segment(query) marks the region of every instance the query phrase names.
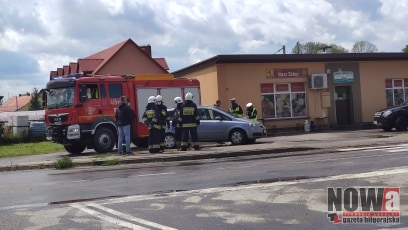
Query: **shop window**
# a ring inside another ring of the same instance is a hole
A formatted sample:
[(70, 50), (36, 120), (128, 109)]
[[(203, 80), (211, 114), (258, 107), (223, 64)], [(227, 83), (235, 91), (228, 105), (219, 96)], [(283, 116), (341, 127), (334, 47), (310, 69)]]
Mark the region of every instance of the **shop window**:
[(386, 85), (386, 95), (387, 107), (389, 107), (403, 104), (403, 103), (408, 101), (408, 79), (387, 79), (385, 83)]
[(261, 96), (262, 116), (264, 120), (273, 119), (295, 118), (307, 116), (306, 90), (304, 83), (284, 83), (282, 84), (261, 84)]

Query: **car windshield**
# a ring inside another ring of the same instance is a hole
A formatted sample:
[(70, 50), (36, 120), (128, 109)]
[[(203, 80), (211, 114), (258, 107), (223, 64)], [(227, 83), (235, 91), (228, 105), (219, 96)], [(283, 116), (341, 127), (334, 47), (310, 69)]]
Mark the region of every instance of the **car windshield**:
[(74, 93), (74, 87), (69, 87), (67, 88), (61, 88), (49, 89), (48, 93), (47, 94), (47, 108), (49, 109), (53, 109), (66, 107), (70, 107), (73, 105)]

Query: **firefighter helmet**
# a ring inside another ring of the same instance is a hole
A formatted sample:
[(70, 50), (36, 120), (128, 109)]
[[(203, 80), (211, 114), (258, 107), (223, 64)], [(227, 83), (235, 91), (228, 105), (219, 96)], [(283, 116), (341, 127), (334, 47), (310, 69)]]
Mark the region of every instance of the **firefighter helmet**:
[(157, 95), (156, 98), (156, 102), (161, 102), (163, 99), (164, 98), (160, 95)]
[(193, 94), (191, 92), (187, 92), (189, 93), (186, 93), (185, 98), (185, 100), (192, 100), (193, 98)]
[(175, 97), (174, 100), (175, 103), (180, 104), (178, 103), (183, 103), (182, 98), (180, 97)]
[(156, 97), (154, 96), (150, 96), (148, 99), (148, 103), (155, 103), (156, 101)]
[(246, 104), (247, 109), (248, 108), (252, 106), (252, 103), (250, 102)]

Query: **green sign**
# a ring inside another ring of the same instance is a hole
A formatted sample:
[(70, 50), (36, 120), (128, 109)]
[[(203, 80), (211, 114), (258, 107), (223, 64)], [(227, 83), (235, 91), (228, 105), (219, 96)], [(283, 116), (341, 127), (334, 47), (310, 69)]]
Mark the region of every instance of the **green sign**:
[(334, 83), (353, 83), (354, 81), (354, 76), (352, 71), (342, 71), (338, 72), (333, 72), (333, 75)]

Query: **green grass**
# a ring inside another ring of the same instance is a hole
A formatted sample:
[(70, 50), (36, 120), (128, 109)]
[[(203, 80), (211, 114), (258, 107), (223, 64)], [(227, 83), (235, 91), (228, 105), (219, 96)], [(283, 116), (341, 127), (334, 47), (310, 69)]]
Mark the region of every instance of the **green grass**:
[(11, 157), (23, 156), (36, 155), (65, 151), (63, 145), (47, 141), (42, 141), (44, 142), (23, 143), (15, 144), (6, 144), (8, 145), (1, 144), (0, 147), (0, 158)]

